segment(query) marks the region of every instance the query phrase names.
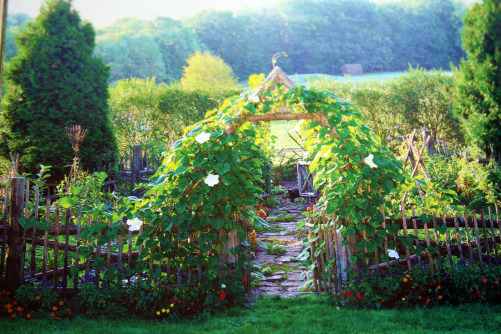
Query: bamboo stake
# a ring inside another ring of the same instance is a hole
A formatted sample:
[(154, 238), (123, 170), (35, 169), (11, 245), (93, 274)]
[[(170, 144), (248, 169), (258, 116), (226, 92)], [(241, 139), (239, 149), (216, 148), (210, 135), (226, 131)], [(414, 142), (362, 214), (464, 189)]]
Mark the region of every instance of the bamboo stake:
[[(448, 229), (447, 227), (445, 234), (446, 242), (448, 257), (451, 268), (454, 267), (453, 262), (451, 250), (451, 247), (449, 233)], [(444, 214), (443, 216), (443, 221), (446, 226), (446, 218)]]
[(432, 254), (428, 251), (428, 250), (431, 245), (429, 233), (428, 224), (426, 223), (424, 223), (424, 228), (425, 236), (427, 247), (428, 248), (426, 254), (427, 252), (429, 263), (430, 269), (432, 274), (435, 273), (435, 268)]
[[(436, 242), (439, 248), (440, 248), (440, 241), (439, 235), (437, 229), (437, 221), (434, 213), (433, 215), (434, 231)], [(441, 257), (440, 249), (437, 252), (438, 256), (439, 268), (441, 270), (443, 270), (442, 258)]]
[(455, 212), (454, 214), (454, 219), (456, 231), (456, 237), (460, 254), (460, 257), (461, 261), (464, 261), (462, 246), (462, 243), (460, 235), (458, 220), (457, 214)]
[[(98, 231), (96, 237), (97, 237), (96, 252), (96, 258), (102, 257), (101, 256), (101, 249), (100, 240), (102, 236), (102, 231)], [(99, 266), (97, 266), (96, 269), (96, 285), (99, 286), (99, 282), (101, 278), (101, 271)], [(97, 218), (97, 222), (95, 222), (99, 225), (100, 224), (102, 220), (101, 218)]]
[(473, 215), (475, 230), (476, 242), (477, 250), (479, 257), (479, 262), (481, 269), (483, 269), (483, 265), (482, 252), (480, 245), (479, 231), (478, 224), (475, 211), (473, 211)]
[[(31, 277), (33, 278), (35, 274), (36, 270), (36, 227), (34, 224), (32, 231), (32, 240), (31, 251), (31, 262), (30, 267)], [(39, 216), (39, 198), (40, 192), (38, 187), (36, 187), (35, 195), (34, 212), (34, 217), (35, 219), (39, 219), (38, 214)]]
[[(86, 259), (85, 267), (86, 275), (89, 275), (90, 271), (90, 259), (88, 256)], [(92, 238), (88, 237), (86, 242), (86, 246), (88, 249), (91, 245), (91, 239)], [(89, 215), (87, 222), (87, 228), (89, 228), (92, 223), (92, 219)]]
[(490, 205), (488, 208), (491, 227), (492, 238), (493, 246), (494, 251), (496, 260), (497, 262), (498, 257), (498, 253), (496, 240), (494, 223), (493, 219), (492, 208)]
[(489, 264), (491, 263), (490, 256), (490, 250), (487, 233), (485, 218), (484, 211), (485, 210), (481, 209), (481, 220), (483, 233), (485, 244), (485, 251), (487, 256), (487, 260)]
[[(58, 271), (58, 256), (59, 236), (59, 219), (60, 221), (59, 212), (59, 205), (57, 202), (55, 205), (55, 234), (54, 238), (55, 242), (54, 247), (54, 262), (53, 269), (55, 273)], [(56, 291), (57, 289), (57, 275), (54, 275), (54, 282), (53, 286)]]
[(66, 217), (65, 224), (66, 222), (65, 233), (65, 240), (64, 257), (64, 261), (63, 284), (63, 289), (66, 290), (67, 286), (68, 266), (68, 261), (69, 255), (68, 257), (69, 237), (69, 229), (71, 217), (71, 213), (69, 209), (67, 209), (66, 212)]
[[(107, 243), (107, 264), (106, 268), (109, 269), (111, 266), (111, 240), (108, 240)], [(108, 222), (108, 229), (111, 229), (111, 219), (109, 219)]]
[[(407, 221), (405, 211), (405, 206), (404, 202), (401, 202), (401, 207), (402, 217), (404, 232), (404, 238), (407, 239), (408, 234), (407, 225)], [(411, 271), (410, 252), (410, 251), (406, 244), (405, 246), (406, 260), (409, 271)]]
[[(47, 255), (48, 247), (48, 231), (44, 231), (44, 238), (43, 259), (43, 265), (42, 278), (44, 283), (46, 282), (47, 278), (47, 271), (48, 253)], [(50, 220), (50, 211), (51, 203), (50, 199), (46, 199), (46, 221), (49, 222)]]
[[(384, 205), (381, 206), (382, 212), (382, 219), (383, 217), (382, 227), (385, 232), (384, 249), (386, 256), (388, 253), (388, 237), (386, 227), (386, 221), (385, 210)], [(388, 268), (389, 266), (389, 261), (390, 263), (389, 257), (387, 262)]]
[(468, 218), (466, 214), (467, 213), (463, 213), (463, 217), (465, 221), (465, 225), (467, 238), (467, 242), (469, 247), (470, 260), (470, 264), (472, 264), (473, 266), (474, 260), (473, 251), (473, 247), (471, 241), (469, 226)]
[[(418, 233), (416, 219), (412, 218), (414, 233), (417, 240), (418, 237)], [(422, 264), (421, 259), (421, 254), (417, 254), (418, 264), (421, 269)], [(416, 208), (412, 207), (412, 215), (415, 216), (415, 209)], [(421, 160), (421, 157), (420, 158)]]
[[(77, 230), (76, 239), (77, 246), (80, 241), (80, 232), (82, 216), (80, 213), (78, 216)], [(75, 265), (78, 269), (79, 265), (79, 248), (81, 247), (76, 247), (75, 252)], [(74, 277), (74, 288), (77, 289), (78, 289), (78, 282), (79, 274), (77, 271), (77, 273)]]

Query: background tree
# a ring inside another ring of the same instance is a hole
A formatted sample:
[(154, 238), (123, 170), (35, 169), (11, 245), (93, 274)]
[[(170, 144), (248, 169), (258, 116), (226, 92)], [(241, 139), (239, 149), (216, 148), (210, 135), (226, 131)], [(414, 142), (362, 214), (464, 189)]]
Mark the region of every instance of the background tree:
[(501, 2), (497, 0), (485, 0), (481, 3), (475, 4), (468, 12), (464, 20), (465, 27), (463, 33), (463, 46), (467, 55), (467, 59), (461, 62), (460, 71), (456, 73), (457, 95), (456, 111), (462, 118), (462, 124), (468, 142), (482, 149), (490, 155), (491, 151), (490, 147), (492, 143), (495, 154), (501, 154), (501, 37)]
[(104, 58), (105, 63), (111, 66), (110, 82), (130, 78), (136, 78), (145, 79), (149, 77), (156, 77), (156, 81), (169, 83), (179, 80), (182, 75), (182, 67), (186, 65), (186, 59), (196, 51), (205, 50), (206, 48), (193, 30), (185, 27), (178, 21), (169, 18), (159, 17), (152, 21), (130, 18), (120, 19), (110, 26), (98, 31), (97, 44), (95, 54)]
[(211, 55), (207, 50), (206, 52), (196, 52), (187, 60), (188, 66), (185, 66), (183, 76), (181, 79), (181, 85), (191, 90), (201, 90), (218, 92), (228, 90), (234, 90), (237, 86), (237, 80), (234, 75), (232, 69), (224, 60), (219, 57)]
[(108, 94), (107, 85), (109, 71), (101, 59), (92, 57), (94, 46), (94, 30), (91, 24), (82, 22), (77, 12), (72, 9), (70, 0), (48, 0), (42, 6), (39, 16), (24, 29), (17, 38), (19, 53), (8, 64), (6, 71), (6, 79), (9, 83), (2, 109), (2, 135), (1, 154), (8, 157), (9, 151), (22, 154), (21, 163), (30, 172), (36, 171), (39, 164), (52, 165), (54, 178), (60, 178), (68, 165), (72, 164), (73, 152), (64, 127), (77, 124), (88, 130), (86, 138), (80, 152), (83, 168), (95, 167), (109, 160), (116, 150), (116, 144), (106, 115)]

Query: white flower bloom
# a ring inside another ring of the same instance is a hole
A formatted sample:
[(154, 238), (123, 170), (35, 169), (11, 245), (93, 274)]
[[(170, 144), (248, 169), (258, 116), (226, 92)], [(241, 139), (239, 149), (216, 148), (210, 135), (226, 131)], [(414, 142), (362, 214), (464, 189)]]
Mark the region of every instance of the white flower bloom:
[(364, 159), (366, 164), (369, 165), (370, 168), (375, 168), (379, 167), (373, 162), (374, 155), (372, 154), (371, 154), (365, 158)]
[(211, 187), (219, 183), (219, 175), (211, 174), (209, 174), (206, 178), (204, 182), (205, 183), (209, 186)]
[(225, 283), (224, 285), (223, 283), (221, 286), (222, 289), (225, 289), (226, 287)]
[(201, 144), (209, 140), (210, 140), (210, 133), (207, 133), (202, 131), (195, 139), (197, 142)]
[(131, 220), (127, 220), (127, 225), (129, 225), (129, 231), (139, 231), (141, 226), (142, 226), (143, 222), (138, 218), (135, 218)]
[(395, 250), (388, 249), (388, 255), (392, 258), (394, 258), (399, 259), (400, 257), (397, 251)]

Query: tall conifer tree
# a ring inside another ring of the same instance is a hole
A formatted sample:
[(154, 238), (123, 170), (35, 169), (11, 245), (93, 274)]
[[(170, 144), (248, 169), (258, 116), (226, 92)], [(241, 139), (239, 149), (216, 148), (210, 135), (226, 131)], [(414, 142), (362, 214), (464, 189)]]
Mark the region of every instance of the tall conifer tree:
[(501, 13), (501, 2), (497, 0), (485, 0), (481, 3), (475, 4), (464, 18), (463, 45), (467, 55), (467, 59), (462, 61), (457, 77), (457, 85), (458, 89), (456, 111), (461, 116), (466, 137), (470, 144), (477, 146), (490, 154), (492, 144), (495, 154), (501, 154)]
[(53, 166), (52, 173), (56, 178), (61, 178), (64, 173), (70, 171), (64, 167), (71, 165), (74, 154), (64, 128), (76, 124), (89, 130), (80, 151), (83, 168), (93, 168), (109, 160), (116, 150), (116, 145), (106, 113), (107, 109), (109, 68), (105, 66), (102, 60), (92, 56), (95, 44), (95, 33), (91, 24), (82, 22), (77, 12), (71, 8), (71, 0), (47, 0), (41, 8), (39, 16), (22, 31), (17, 38), (19, 49), (18, 55), (8, 63), (5, 76), (8, 86), (2, 109), (3, 136), (1, 154), (8, 157), (9, 152), (20, 153), (22, 165), (30, 172), (35, 172), (40, 164)]

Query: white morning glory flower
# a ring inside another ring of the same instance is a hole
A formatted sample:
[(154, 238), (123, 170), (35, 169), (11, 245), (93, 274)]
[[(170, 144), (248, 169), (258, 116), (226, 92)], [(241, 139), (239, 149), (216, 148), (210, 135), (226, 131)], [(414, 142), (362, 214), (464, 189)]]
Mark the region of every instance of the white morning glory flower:
[(209, 186), (211, 187), (219, 183), (219, 175), (211, 174), (209, 174), (206, 178), (204, 182), (205, 183)]
[(127, 220), (127, 225), (129, 225), (129, 231), (139, 231), (141, 226), (142, 226), (143, 222), (138, 218), (133, 218), (135, 219)]
[(388, 249), (388, 255), (392, 258), (394, 258), (399, 259), (400, 257), (397, 251), (395, 250)]
[(210, 140), (210, 133), (207, 133), (202, 131), (195, 139), (197, 142), (201, 144), (209, 140)]
[(369, 165), (370, 168), (375, 168), (379, 167), (373, 162), (374, 155), (372, 154), (371, 154), (365, 158), (364, 159), (366, 164)]
[(222, 289), (225, 289), (226, 287), (225, 283), (224, 285), (223, 283), (221, 286)]

